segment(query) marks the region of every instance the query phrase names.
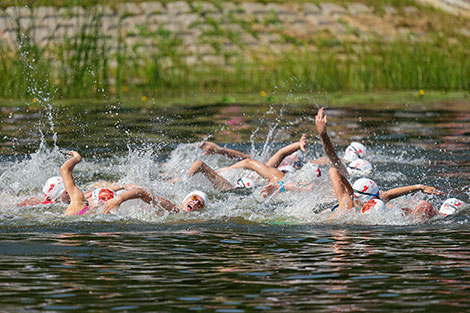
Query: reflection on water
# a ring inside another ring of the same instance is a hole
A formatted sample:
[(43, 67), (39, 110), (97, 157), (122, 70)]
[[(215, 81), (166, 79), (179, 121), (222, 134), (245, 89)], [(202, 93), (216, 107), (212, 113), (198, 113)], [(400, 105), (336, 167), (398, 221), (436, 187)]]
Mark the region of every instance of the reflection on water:
[[(114, 310), (175, 312), (185, 310), (203, 310), (211, 312), (243, 312), (263, 310), (282, 312), (302, 310), (327, 312), (336, 311), (375, 311), (400, 310), (413, 308), (426, 312), (445, 308), (458, 311), (467, 305), (469, 274), (469, 255), (465, 248), (470, 243), (468, 231), (447, 230), (435, 236), (436, 230), (431, 228), (419, 230), (331, 230), (306, 227), (285, 229), (281, 232), (268, 228), (248, 228), (234, 225), (228, 228), (223, 225), (191, 225), (144, 232), (71, 234), (61, 233), (24, 234), (16, 233), (4, 234), (0, 240), (2, 247), (0, 286), (3, 308), (14, 308), (21, 303), (27, 311), (55, 310), (72, 310), (94, 312)], [(33, 258), (26, 253), (8, 247), (17, 240), (43, 251)], [(432, 235), (424, 236), (423, 231)]]
[[(470, 273), (468, 214), (416, 224), (391, 209), (386, 215), (331, 223), (314, 212), (315, 207), (333, 200), (327, 175), (318, 178), (313, 192), (264, 199), (259, 192), (217, 192), (201, 177), (185, 178), (185, 173), (193, 161), (201, 159), (215, 169), (229, 165), (231, 161), (221, 156), (206, 156), (193, 142), (208, 139), (252, 154), (259, 159), (269, 157), (278, 147), (298, 139), (303, 132), (310, 136), (306, 157), (312, 159), (323, 155), (314, 130), (314, 106), (211, 105), (180, 108), (127, 108), (106, 103), (96, 107), (80, 103), (52, 111), (54, 127), (50, 127), (48, 116), (42, 109), (1, 107), (0, 176), (0, 304), (5, 312), (109, 311), (166, 312), (197, 311), (213, 312), (372, 311), (466, 311)], [(330, 135), (340, 152), (352, 139), (364, 142), (372, 152), (369, 158), (376, 168), (373, 178), (385, 189), (408, 184), (422, 183), (439, 187), (448, 197), (456, 196), (470, 203), (469, 162), (470, 107), (458, 110), (442, 107), (423, 108), (419, 107), (370, 109), (331, 108), (328, 113)], [(85, 158), (74, 173), (79, 184), (85, 186), (100, 180), (139, 184), (178, 203), (189, 190), (200, 187), (209, 193), (210, 203), (205, 214), (157, 216), (146, 206), (132, 201), (113, 215), (63, 217), (64, 205), (17, 208), (15, 204), (32, 194), (40, 194), (43, 181), (56, 174), (66, 156), (60, 151), (70, 148), (79, 149)], [(417, 194), (403, 198), (402, 203), (424, 199), (439, 207), (444, 197)], [(312, 178), (301, 170), (295, 180)], [(227, 179), (238, 179), (241, 172), (228, 174)], [(53, 132), (57, 132), (57, 148), (54, 144)], [(176, 184), (168, 182), (173, 178), (180, 178)]]

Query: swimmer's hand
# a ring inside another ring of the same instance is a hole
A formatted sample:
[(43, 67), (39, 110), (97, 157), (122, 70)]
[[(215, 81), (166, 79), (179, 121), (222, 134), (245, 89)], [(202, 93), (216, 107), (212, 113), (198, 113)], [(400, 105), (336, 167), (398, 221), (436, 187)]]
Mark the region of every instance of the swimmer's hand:
[(300, 139), (299, 141), (300, 145), (300, 150), (301, 148), (302, 152), (305, 152), (305, 148), (307, 144), (307, 135), (305, 134), (303, 134)]
[(327, 127), (327, 117), (325, 112), (324, 111), (324, 107), (320, 108), (315, 118), (315, 123), (317, 130), (320, 135), (326, 133)]
[(444, 194), (443, 192), (438, 190), (434, 187), (423, 185), (419, 185), (421, 191), (424, 193), (436, 195), (439, 195), (444, 196)]
[(105, 202), (103, 209), (103, 214), (108, 214), (111, 213), (109, 212), (118, 208), (122, 202), (120, 197), (115, 197)]
[(219, 153), (222, 148), (216, 144), (211, 142), (205, 141), (198, 147), (206, 152), (203, 153), (206, 155), (210, 154)]
[(263, 196), (265, 198), (272, 195), (277, 192), (278, 192), (280, 188), (280, 184), (276, 182), (266, 185), (261, 191), (261, 193)]
[(76, 159), (79, 163), (82, 159), (82, 158), (80, 154), (76, 151), (69, 151), (68, 153), (71, 157), (72, 158)]

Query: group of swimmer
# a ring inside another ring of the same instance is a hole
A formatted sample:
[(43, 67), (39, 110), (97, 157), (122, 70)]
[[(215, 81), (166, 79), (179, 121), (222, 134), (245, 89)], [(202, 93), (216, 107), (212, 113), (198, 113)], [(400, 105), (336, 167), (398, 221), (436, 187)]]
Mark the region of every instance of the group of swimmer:
[[(308, 162), (316, 165), (330, 163), (329, 176), (337, 202), (323, 212), (330, 220), (340, 214), (368, 214), (374, 211), (386, 211), (386, 202), (404, 195), (416, 192), (443, 195), (436, 188), (420, 184), (400, 187), (385, 191), (380, 191), (376, 183), (368, 178), (359, 178), (351, 185), (349, 178), (360, 173), (371, 173), (373, 165), (363, 158), (368, 150), (362, 143), (354, 142), (347, 147), (343, 158), (339, 158), (329, 137), (327, 130), (327, 115), (324, 108), (320, 108), (315, 118), (315, 123), (326, 157)], [(172, 213), (201, 211), (208, 205), (208, 197), (205, 192), (198, 190), (191, 191), (179, 205), (178, 205), (139, 186), (131, 184), (123, 185), (111, 185), (84, 192), (74, 183), (73, 172), (75, 166), (83, 159), (77, 151), (69, 151), (70, 158), (60, 167), (60, 176), (50, 178), (43, 187), (44, 199), (29, 199), (20, 205), (46, 204), (59, 202), (68, 204), (65, 215), (86, 215), (98, 212), (106, 214), (116, 210), (123, 202), (133, 199), (138, 199), (156, 208), (156, 212), (167, 212)], [(299, 140), (280, 149), (265, 163), (254, 159), (249, 155), (239, 151), (221, 147), (214, 143), (205, 141), (199, 146), (208, 154), (219, 154), (239, 161), (228, 167), (216, 170), (199, 160), (195, 161), (187, 172), (188, 178), (199, 173), (211, 182), (214, 188), (221, 191), (236, 188), (252, 188), (257, 185), (253, 179), (243, 177), (233, 184), (220, 175), (225, 171), (235, 169), (243, 169), (253, 171), (269, 182), (260, 190), (264, 197), (272, 196), (282, 192), (309, 192), (314, 185), (284, 181), (287, 173), (293, 173), (304, 166), (304, 154), (308, 137), (304, 134)], [(437, 210), (429, 201), (421, 200), (408, 204), (401, 208), (403, 214), (421, 221), (437, 216), (445, 216), (453, 214), (463, 206), (463, 202), (454, 198), (449, 198)], [(321, 168), (317, 167), (310, 174), (315, 177), (321, 176)]]

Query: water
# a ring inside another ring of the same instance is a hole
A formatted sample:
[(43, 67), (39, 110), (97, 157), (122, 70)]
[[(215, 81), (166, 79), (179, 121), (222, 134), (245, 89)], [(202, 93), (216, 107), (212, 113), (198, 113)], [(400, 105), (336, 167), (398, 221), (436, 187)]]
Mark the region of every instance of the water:
[[(251, 153), (258, 159), (268, 157), (278, 148), (299, 138), (303, 132), (309, 134), (308, 160), (323, 155), (312, 121), (317, 106), (288, 105), (271, 107), (252, 105), (216, 105), (159, 109), (110, 103), (89, 104), (79, 103), (54, 109), (45, 105), (38, 109), (21, 106), (1, 106), (0, 175), (0, 296), (1, 310), (7, 312), (103, 312), (166, 312), (199, 311), (207, 312), (382, 311), (462, 312), (469, 310), (468, 291), (470, 287), (469, 216), (466, 212), (450, 218), (439, 218), (421, 223), (400, 215), (399, 206), (423, 198), (438, 207), (446, 197), (456, 197), (470, 203), (470, 149), (470, 103), (458, 103), (408, 106), (401, 104), (364, 109), (332, 108), (328, 109), (329, 133), (340, 153), (352, 139), (365, 143), (371, 151), (368, 159), (377, 167), (372, 177), (384, 190), (407, 184), (421, 183), (438, 187), (446, 196), (409, 195), (392, 204), (387, 213), (365, 217), (349, 216), (332, 222), (319, 214), (317, 208), (334, 200), (324, 167), (322, 177), (314, 179), (304, 170), (289, 179), (316, 182), (311, 193), (283, 194), (265, 200), (259, 190), (218, 192), (201, 176), (186, 178), (185, 173), (193, 161), (201, 159), (216, 169), (231, 163), (225, 156), (206, 156), (194, 143), (206, 139)], [(14, 205), (32, 195), (39, 195), (45, 179), (58, 173), (67, 149), (78, 149), (85, 159), (74, 171), (79, 185), (85, 188), (100, 180), (139, 184), (175, 202), (181, 201), (185, 194), (196, 187), (207, 191), (211, 201), (203, 214), (158, 215), (147, 205), (134, 201), (126, 203), (113, 215), (63, 216), (64, 205), (18, 207)], [(225, 175), (232, 182), (248, 172), (230, 172)], [(263, 187), (263, 180), (251, 175)], [(174, 184), (168, 180), (176, 177), (180, 179)]]

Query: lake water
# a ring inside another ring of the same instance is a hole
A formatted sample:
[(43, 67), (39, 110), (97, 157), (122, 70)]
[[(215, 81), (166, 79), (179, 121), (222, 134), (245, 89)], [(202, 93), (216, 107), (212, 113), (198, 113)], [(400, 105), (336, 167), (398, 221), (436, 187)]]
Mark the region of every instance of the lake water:
[[(456, 197), (470, 204), (470, 103), (442, 103), (410, 106), (402, 103), (358, 109), (343, 107), (328, 107), (329, 133), (339, 153), (353, 140), (363, 142), (369, 149), (368, 159), (376, 166), (372, 177), (383, 190), (405, 185), (421, 183), (439, 188), (446, 196), (412, 194), (391, 202), (386, 212), (364, 216), (352, 214), (330, 221), (317, 212), (334, 200), (325, 167), (321, 167), (323, 175), (316, 179), (305, 167), (287, 180), (315, 183), (312, 193), (281, 193), (264, 199), (259, 190), (267, 183), (249, 172), (232, 171), (225, 174), (230, 182), (247, 175), (257, 181), (259, 187), (249, 191), (216, 191), (201, 175), (188, 178), (184, 175), (194, 160), (200, 159), (214, 168), (230, 165), (232, 161), (220, 155), (205, 155), (196, 143), (206, 139), (253, 154), (257, 159), (264, 160), (282, 146), (297, 140), (305, 132), (309, 137), (306, 159), (314, 159), (323, 155), (313, 120), (318, 105), (299, 105), (294, 102), (273, 106), (229, 104), (158, 108), (104, 102), (96, 104), (77, 103), (58, 107), (47, 104), (34, 108), (22, 105), (1, 107), (0, 176), (0, 295), (1, 312), (180, 312), (187, 311), (220, 312), (373, 311), (461, 312), (470, 310), (470, 213), (464, 211), (455, 216), (417, 222), (401, 214), (400, 207), (424, 199), (438, 207), (447, 198)], [(191, 189), (202, 189), (209, 194), (209, 204), (205, 213), (159, 215), (150, 207), (135, 200), (126, 203), (112, 215), (63, 216), (64, 205), (17, 207), (17, 203), (32, 195), (40, 195), (43, 183), (51, 176), (56, 176), (69, 148), (79, 150), (84, 158), (74, 172), (79, 185), (86, 189), (100, 180), (138, 184), (175, 202), (180, 202)]]

